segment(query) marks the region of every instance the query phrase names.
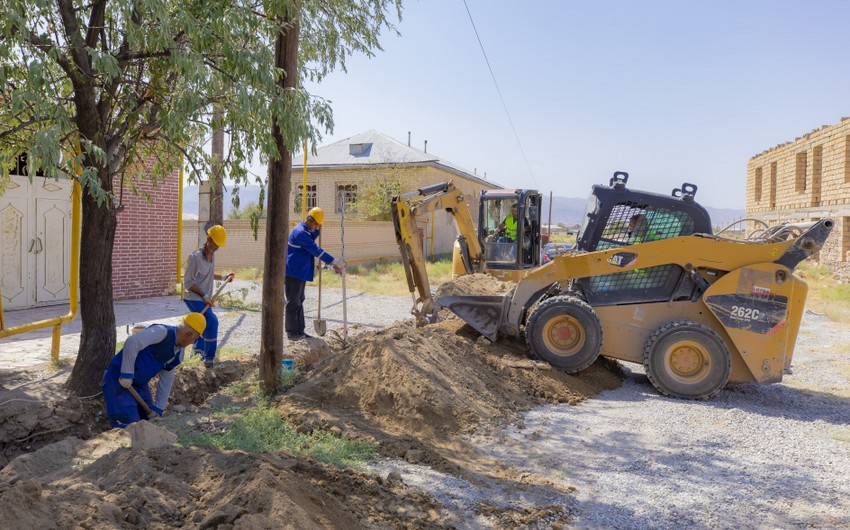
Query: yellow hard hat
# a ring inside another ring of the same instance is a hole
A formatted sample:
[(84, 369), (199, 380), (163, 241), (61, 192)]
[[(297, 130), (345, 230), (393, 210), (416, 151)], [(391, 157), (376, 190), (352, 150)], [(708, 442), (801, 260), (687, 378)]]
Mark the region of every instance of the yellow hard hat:
[(310, 209), (307, 215), (315, 220), (319, 225), (323, 225), (324, 214), (322, 209), (318, 207), (313, 207), (315, 208)]
[(199, 335), (203, 334), (206, 326), (206, 322), (205, 317), (200, 313), (194, 312), (190, 313), (183, 317), (183, 322), (196, 331)]
[(224, 227), (220, 225), (214, 225), (207, 230), (208, 235), (218, 247), (224, 247), (226, 243), (226, 239), (227, 235)]

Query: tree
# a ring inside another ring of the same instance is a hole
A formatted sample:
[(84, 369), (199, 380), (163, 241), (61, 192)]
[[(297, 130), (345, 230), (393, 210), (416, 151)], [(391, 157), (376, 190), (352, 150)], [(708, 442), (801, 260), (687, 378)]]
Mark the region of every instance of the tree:
[(263, 219), (266, 218), (266, 212), (258, 203), (250, 203), (243, 208), (236, 208), (229, 213), (229, 219), (237, 220), (250, 219), (254, 217)]
[[(318, 82), (338, 65), (345, 69), (345, 57), (356, 52), (372, 55), (374, 49), (380, 49), (378, 37), (382, 28), (393, 28), (387, 14), (392, 6), (400, 19), (401, 0), (374, 0), (367, 2), (352, 0), (305, 0), (283, 9), (270, 9), (267, 14), (276, 25), (274, 36), (274, 64), (278, 75), (277, 84), (284, 96), (272, 114), (271, 126), (273, 143), (269, 160), (268, 183), (269, 190), (263, 287), (260, 374), (264, 391), (274, 394), (280, 380), (280, 365), (283, 353), (283, 293), (286, 244), (289, 232), (289, 198), (291, 190), (292, 153), (308, 135), (314, 138), (306, 106), (308, 99), (302, 88), (304, 77)], [(332, 125), (329, 108), (317, 105), (312, 107), (313, 115)]]
[(358, 198), (354, 208), (357, 213), (371, 220), (384, 221), (391, 221), (391, 202), (393, 196), (415, 189), (419, 186), (422, 180), (420, 169), (390, 164), (385, 166), (375, 169), (370, 177), (362, 182), (358, 189)]
[[(26, 151), (31, 176), (38, 167), (48, 176), (75, 175), (75, 167), (82, 169), (77, 177), (84, 191), (82, 210), (80, 308), (82, 330), (79, 354), (67, 386), (74, 394), (96, 393), (103, 370), (114, 352), (115, 336), (112, 283), (112, 256), (121, 187), (141, 178), (163, 179), (177, 167), (183, 154), (195, 177), (209, 168), (209, 156), (203, 152), (201, 139), (208, 133), (213, 102), (229, 109), (222, 123), (232, 139), (229, 158), (221, 161), (233, 178), (246, 180), (245, 163), (257, 148), (268, 153), (272, 145), (267, 125), (279, 95), (268, 43), (262, 36), (272, 34), (267, 21), (254, 15), (256, 5), (226, 0), (96, 0), (86, 3), (73, 0), (4, 0), (0, 21), (0, 165), (0, 181), (6, 177), (10, 162)], [(145, 169), (142, 160), (153, 159), (153, 166)]]

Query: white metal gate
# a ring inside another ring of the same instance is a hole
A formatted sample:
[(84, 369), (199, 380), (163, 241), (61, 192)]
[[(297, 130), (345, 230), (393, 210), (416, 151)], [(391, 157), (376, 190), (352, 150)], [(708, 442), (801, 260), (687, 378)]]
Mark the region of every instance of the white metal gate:
[(0, 289), (4, 309), (22, 308), (63, 302), (69, 299), (69, 276), (71, 209), (70, 197), (73, 183), (67, 179), (56, 180), (36, 176), (31, 183), (27, 177), (13, 176), (7, 186), (6, 192), (0, 199)]

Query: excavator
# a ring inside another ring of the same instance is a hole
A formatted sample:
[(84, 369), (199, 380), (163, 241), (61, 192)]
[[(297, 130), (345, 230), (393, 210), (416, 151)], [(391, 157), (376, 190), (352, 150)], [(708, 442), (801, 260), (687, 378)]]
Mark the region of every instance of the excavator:
[(570, 374), (586, 369), (600, 356), (642, 364), (651, 383), (661, 394), (686, 399), (707, 399), (717, 394), (727, 383), (773, 383), (781, 381), (791, 362), (809, 288), (794, 271), (797, 265), (820, 250), (834, 226), (830, 218), (799, 224), (785, 223), (760, 231), (757, 236), (740, 239), (713, 233), (709, 213), (694, 200), (698, 187), (687, 182), (668, 195), (628, 189), (628, 173), (616, 172), (607, 185), (593, 186), (574, 251), (523, 272), (514, 289), (503, 296), (467, 294), (441, 297), (436, 304), (449, 309), (489, 340), (523, 336), (532, 355)]
[[(454, 246), (452, 268), (454, 276), (477, 273), (487, 273), (500, 280), (516, 282), (529, 270), (541, 266), (541, 238), (540, 234), (541, 194), (535, 190), (517, 189), (512, 190), (500, 189), (481, 191), (477, 229), (467, 204), (465, 194), (449, 181), (394, 196), (390, 203), (396, 238), (401, 254), (409, 289), (414, 299), (412, 311), (420, 325), (435, 321), (439, 307), (433, 298), (426, 270), (423, 243), (417, 227), (417, 216), (426, 216), (436, 210), (443, 210), (449, 213), (455, 221), (458, 235)], [(517, 207), (515, 234), (507, 234), (502, 224), (513, 206)]]

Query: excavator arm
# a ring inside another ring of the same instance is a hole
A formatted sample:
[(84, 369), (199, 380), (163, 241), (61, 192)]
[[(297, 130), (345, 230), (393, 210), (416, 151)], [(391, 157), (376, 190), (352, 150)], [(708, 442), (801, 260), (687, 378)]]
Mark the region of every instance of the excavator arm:
[(424, 245), (416, 224), (417, 215), (426, 214), (441, 209), (451, 214), (456, 223), (464, 261), (468, 274), (479, 267), (483, 256), (482, 248), (476, 234), (473, 220), (463, 194), (451, 181), (434, 185), (392, 197), (391, 210), (396, 238), (400, 251), (409, 289), (414, 301), (411, 313), (415, 315), (419, 324), (435, 320), (438, 307), (431, 294), (430, 285), (425, 265)]

